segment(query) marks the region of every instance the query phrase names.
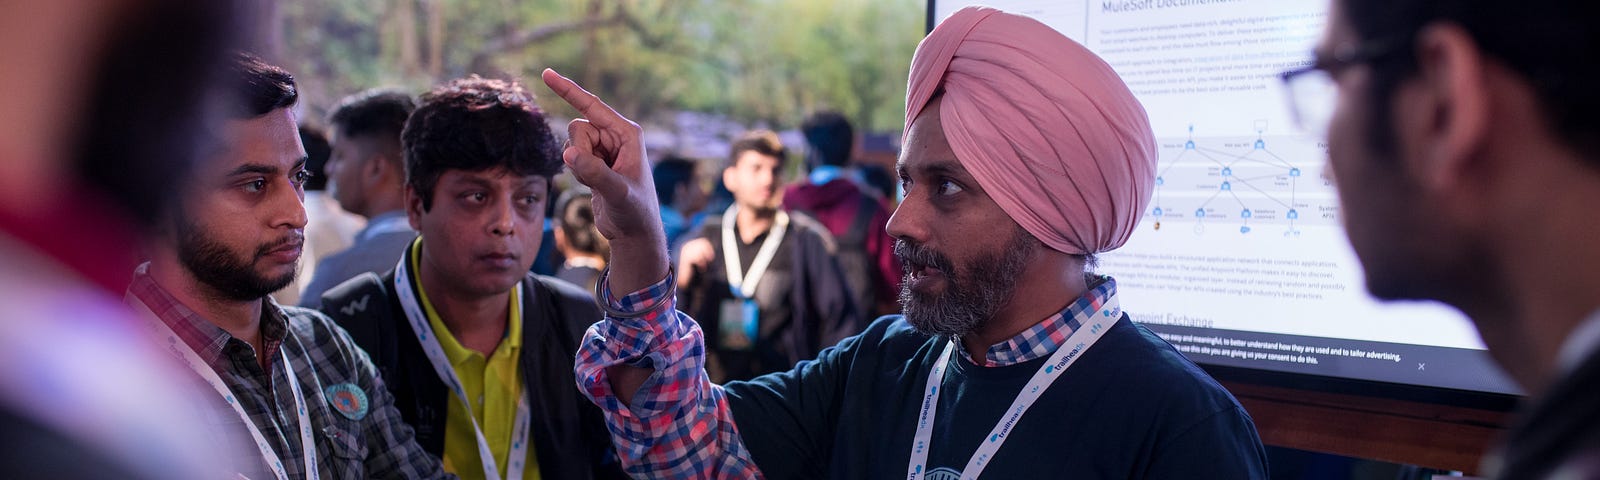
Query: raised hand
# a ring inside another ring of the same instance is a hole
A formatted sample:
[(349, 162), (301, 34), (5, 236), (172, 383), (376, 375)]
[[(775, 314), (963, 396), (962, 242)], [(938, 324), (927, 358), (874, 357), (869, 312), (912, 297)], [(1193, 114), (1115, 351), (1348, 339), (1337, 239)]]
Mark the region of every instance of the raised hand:
[(694, 280), (694, 276), (699, 274), (708, 268), (715, 258), (716, 253), (709, 241), (705, 238), (701, 237), (689, 241), (682, 245), (679, 255), (678, 278), (678, 288), (685, 288)]
[(569, 142), (563, 152), (563, 159), (578, 180), (593, 190), (596, 228), (612, 243), (610, 283), (613, 292), (620, 296), (657, 282), (665, 277), (669, 261), (651, 170), (641, 138), (642, 127), (618, 113), (603, 101), (574, 82), (548, 68), (542, 72), (542, 81), (583, 116), (568, 123)]

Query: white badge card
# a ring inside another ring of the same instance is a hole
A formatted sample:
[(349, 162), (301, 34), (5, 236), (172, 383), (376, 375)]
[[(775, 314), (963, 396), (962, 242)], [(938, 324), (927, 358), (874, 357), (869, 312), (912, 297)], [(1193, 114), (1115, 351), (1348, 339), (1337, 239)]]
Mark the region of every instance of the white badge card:
[(757, 337), (759, 325), (759, 308), (754, 299), (734, 298), (721, 301), (720, 308), (718, 342), (719, 347), (725, 350), (743, 351), (752, 350)]

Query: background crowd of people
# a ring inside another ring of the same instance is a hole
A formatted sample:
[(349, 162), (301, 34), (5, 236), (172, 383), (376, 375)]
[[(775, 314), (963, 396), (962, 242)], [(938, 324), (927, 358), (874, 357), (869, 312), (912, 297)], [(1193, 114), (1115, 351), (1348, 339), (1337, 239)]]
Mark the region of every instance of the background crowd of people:
[[(902, 144), (893, 176), (862, 158), (862, 136), (850, 119), (878, 122), (880, 115), (796, 111), (797, 143), (765, 128), (738, 132), (711, 158), (647, 147), (649, 130), (613, 105), (640, 106), (596, 74), (598, 95), (550, 68), (532, 75), (455, 75), (414, 90), (361, 84), (321, 116), (305, 111), (306, 84), (279, 60), (247, 53), (265, 47), (248, 2), (155, 0), (110, 3), (69, 0), (0, 4), (0, 137), (0, 469), (17, 478), (930, 478), (1080, 476), (1104, 478), (1267, 478), (1267, 456), (1250, 417), (1228, 391), (1158, 336), (1129, 319), (1112, 275), (1094, 270), (1094, 256), (1125, 244), (1151, 199), (1156, 144), (1142, 106), (1112, 68), (1091, 51), (1033, 18), (979, 6), (957, 10), (908, 54)], [(1349, 236), (1377, 298), (1444, 301), (1470, 316), (1494, 356), (1531, 396), (1503, 446), (1484, 461), (1485, 472), (1503, 478), (1600, 478), (1595, 378), (1600, 375), (1600, 276), (1593, 224), (1568, 218), (1600, 200), (1591, 94), (1581, 81), (1593, 66), (1595, 7), (1556, 3), (1337, 0), (1311, 66), (1284, 74), (1285, 82), (1325, 80), (1339, 93), (1333, 110), (1297, 113), (1326, 137)], [(590, 22), (643, 23), (627, 5), (592, 4)], [(577, 114), (564, 129), (535, 92)], [(440, 35), (433, 35), (434, 67), (446, 66)]]

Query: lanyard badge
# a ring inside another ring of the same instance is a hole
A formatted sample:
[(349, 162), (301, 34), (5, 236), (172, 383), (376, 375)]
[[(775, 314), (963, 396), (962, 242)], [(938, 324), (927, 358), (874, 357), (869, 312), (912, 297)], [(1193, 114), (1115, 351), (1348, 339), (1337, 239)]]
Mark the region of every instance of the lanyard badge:
[[(456, 398), (465, 408), (469, 418), (475, 418), (472, 412), (473, 403), (468, 401), (464, 388), (450, 363), (426, 315), (421, 309), (412, 285), (409, 261), (422, 243), (418, 237), (397, 264), (394, 286), (413, 332), (438, 376), (451, 390)], [(512, 433), (513, 439), (507, 457), (508, 464), (503, 479), (522, 479), (528, 445), (531, 416), (527, 388), (523, 388), (517, 404)], [(501, 480), (500, 471), (481, 426), (474, 422), (473, 427), (479, 455), (486, 480)], [(513, 290), (513, 299), (517, 299), (521, 286), (520, 282)]]
[[(1047, 389), (1121, 318), (1122, 312), (1116, 297), (1112, 296), (1084, 320), (1037, 371), (1017, 395), (1009, 407), (979, 446), (960, 474), (961, 480), (974, 480), (978, 478), (1027, 411)], [(953, 339), (947, 342), (939, 358), (930, 370), (916, 426), (907, 476), (907, 480), (921, 480), (926, 478), (928, 453), (931, 448), (931, 436), (946, 368), (956, 345)]]
[(722, 249), (728, 282), (734, 298), (723, 300), (719, 306), (717, 345), (724, 350), (745, 351), (753, 349), (759, 334), (759, 306), (754, 299), (759, 282), (763, 279), (787, 231), (790, 219), (786, 212), (778, 210), (773, 226), (757, 253), (748, 271), (744, 271), (738, 251), (738, 241), (734, 232), (737, 210), (737, 205), (730, 207), (724, 212), (721, 231)]
[[(242, 419), (263, 459), (277, 480), (289, 480), (282, 460), (274, 451), (259, 428), (244, 410), (239, 400), (216, 372), (192, 349), (184, 342), (145, 304), (130, 292), (125, 298), (141, 317), (147, 320), (148, 326), (174, 357), (203, 379), (234, 411)], [(285, 377), (290, 386), (295, 403), (303, 456), (305, 478), (315, 480), (320, 478), (316, 465), (316, 444), (314, 440), (310, 418), (302, 390), (285, 347), (279, 346), (279, 352), (285, 371)], [(263, 356), (269, 353), (260, 351)]]

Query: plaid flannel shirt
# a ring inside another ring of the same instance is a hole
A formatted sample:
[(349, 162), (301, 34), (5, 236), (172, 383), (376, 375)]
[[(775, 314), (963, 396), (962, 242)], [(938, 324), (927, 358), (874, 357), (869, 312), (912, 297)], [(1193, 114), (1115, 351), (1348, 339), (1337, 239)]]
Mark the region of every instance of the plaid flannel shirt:
[(957, 349), (961, 356), (976, 365), (987, 367), (1002, 367), (1026, 362), (1051, 355), (1090, 316), (1116, 294), (1115, 280), (1108, 276), (1089, 277), (1089, 291), (1063, 310), (1045, 319), (1004, 342), (993, 345), (986, 351), (986, 358), (980, 361), (971, 357), (965, 349)]
[[(447, 478), (437, 459), (415, 443), (412, 428), (405, 423), (370, 359), (338, 326), (317, 311), (295, 307), (280, 307), (269, 298), (264, 300), (260, 328), (265, 352), (271, 352), (263, 370), (252, 347), (209, 321), (175, 299), (151, 279), (145, 265), (137, 270), (126, 295), (138, 299), (218, 374), (283, 463), (290, 479), (307, 479), (294, 399), (289, 381), (299, 381), (313, 429), (319, 474), (326, 479), (388, 478)], [(273, 478), (239, 415), (196, 376), (193, 384), (206, 400), (197, 410), (212, 428), (221, 453), (228, 456), (237, 470), (248, 478)], [(363, 408), (336, 409), (331, 402), (332, 392), (353, 388), (366, 396)], [(296, 376), (288, 379), (279, 350), (286, 352)]]
[[(704, 370), (705, 353), (702, 331), (692, 318), (674, 309), (674, 299), (670, 297), (675, 280), (670, 273), (666, 279), (617, 300), (604, 286), (601, 293), (614, 310), (643, 314), (635, 318), (609, 317), (588, 329), (576, 361), (577, 380), (583, 393), (602, 408), (627, 473), (637, 478), (678, 479), (721, 478), (762, 478), (762, 474), (752, 460), (738, 432), (721, 386), (711, 384)], [(1092, 278), (1090, 291), (1063, 310), (1006, 341), (990, 347), (983, 362), (975, 361), (961, 348), (961, 355), (976, 364), (994, 368), (1021, 363), (1051, 355), (1084, 319), (1115, 295), (1115, 281), (1109, 277)], [(618, 400), (606, 375), (607, 367), (625, 365), (656, 369), (626, 406)], [(607, 278), (598, 280), (603, 287)]]

